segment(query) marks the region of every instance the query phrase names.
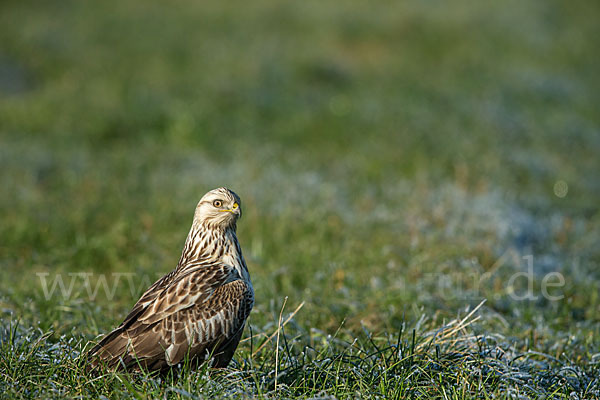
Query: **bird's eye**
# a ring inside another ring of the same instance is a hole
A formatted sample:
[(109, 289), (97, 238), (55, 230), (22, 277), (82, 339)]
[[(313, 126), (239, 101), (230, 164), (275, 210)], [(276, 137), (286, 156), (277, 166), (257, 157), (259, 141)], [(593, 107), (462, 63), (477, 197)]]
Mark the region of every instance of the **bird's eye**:
[(222, 206), (223, 202), (220, 200), (214, 200), (213, 205), (213, 206), (218, 208)]

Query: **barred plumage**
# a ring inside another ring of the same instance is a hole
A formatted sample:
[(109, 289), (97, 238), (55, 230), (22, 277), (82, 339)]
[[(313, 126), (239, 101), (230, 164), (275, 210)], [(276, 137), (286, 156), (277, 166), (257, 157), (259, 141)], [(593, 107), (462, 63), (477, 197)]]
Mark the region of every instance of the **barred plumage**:
[(241, 337), (245, 322), (254, 304), (254, 294), (248, 271), (236, 235), (236, 223), (241, 214), (241, 202), (238, 195), (224, 187), (208, 192), (197, 205), (192, 226), (185, 243), (180, 260), (176, 268), (155, 283), (142, 295), (122, 324), (102, 339), (88, 354), (92, 366), (103, 365), (113, 369), (119, 368), (157, 370), (165, 370), (183, 361), (187, 356), (194, 362), (203, 362), (210, 356), (214, 367), (225, 367), (230, 361)]

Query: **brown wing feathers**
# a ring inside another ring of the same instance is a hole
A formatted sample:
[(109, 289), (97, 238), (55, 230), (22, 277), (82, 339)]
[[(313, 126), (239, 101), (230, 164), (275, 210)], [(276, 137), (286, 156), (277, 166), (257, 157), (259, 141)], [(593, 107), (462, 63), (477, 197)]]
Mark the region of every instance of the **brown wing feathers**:
[(251, 307), (251, 299), (248, 293), (248, 286), (243, 280), (232, 278), (232, 268), (214, 265), (180, 277), (158, 293), (151, 302), (144, 305), (142, 301), (146, 298), (151, 297), (148, 293), (143, 296), (123, 324), (104, 338), (90, 353), (98, 355), (110, 367), (116, 367), (120, 358), (127, 368), (138, 361), (144, 365), (154, 364), (162, 368), (179, 363), (189, 351), (191, 357), (202, 357), (211, 352), (217, 355), (222, 344), (238, 346), (239, 336)]

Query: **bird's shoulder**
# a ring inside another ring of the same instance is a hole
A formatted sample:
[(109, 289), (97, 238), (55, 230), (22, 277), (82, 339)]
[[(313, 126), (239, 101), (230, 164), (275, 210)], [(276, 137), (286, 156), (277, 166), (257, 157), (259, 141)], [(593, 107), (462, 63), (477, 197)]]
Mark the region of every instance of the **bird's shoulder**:
[[(174, 271), (155, 282), (139, 299), (121, 325), (125, 327), (135, 323), (151, 324), (179, 311), (201, 304), (209, 304), (209, 300), (216, 294), (221, 295), (232, 295), (242, 288), (248, 288), (246, 284), (235, 268), (223, 263), (213, 263), (213, 264), (193, 266)], [(217, 289), (224, 286), (236, 289), (232, 292)], [(233, 285), (227, 284), (238, 281), (241, 283)]]

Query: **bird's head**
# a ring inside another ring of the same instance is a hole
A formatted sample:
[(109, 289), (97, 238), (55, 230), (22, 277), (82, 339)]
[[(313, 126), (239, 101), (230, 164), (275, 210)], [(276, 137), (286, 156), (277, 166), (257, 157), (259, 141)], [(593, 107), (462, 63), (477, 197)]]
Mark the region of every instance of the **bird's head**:
[(209, 191), (204, 195), (197, 205), (194, 217), (194, 222), (212, 228), (218, 228), (225, 229), (233, 227), (235, 229), (237, 219), (241, 217), (242, 213), (241, 205), (241, 201), (238, 195), (229, 189), (223, 187)]

